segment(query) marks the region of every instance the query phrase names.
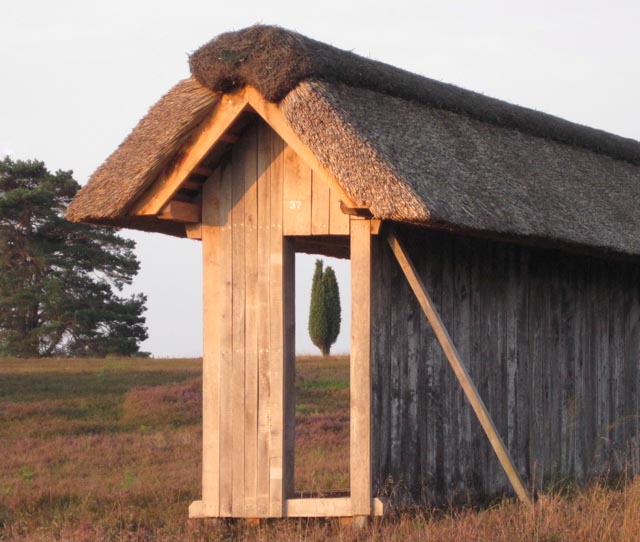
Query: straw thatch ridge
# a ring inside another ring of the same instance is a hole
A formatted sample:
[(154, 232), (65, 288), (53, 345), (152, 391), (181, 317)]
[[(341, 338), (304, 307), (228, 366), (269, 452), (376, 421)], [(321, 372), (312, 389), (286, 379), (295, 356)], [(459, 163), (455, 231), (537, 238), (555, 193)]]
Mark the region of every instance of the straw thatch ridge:
[(180, 82), (158, 101), (125, 140), (95, 172), (86, 186), (82, 188), (68, 209), (66, 216), (69, 220), (103, 224), (110, 224), (184, 236), (184, 229), (162, 220), (143, 218), (139, 219), (131, 218), (115, 220), (126, 215), (126, 211), (145, 189), (154, 181), (158, 174), (176, 158), (176, 154), (192, 135), (193, 130), (218, 103), (220, 95), (212, 92), (191, 78)]
[(640, 254), (640, 168), (625, 161), (476, 120), (465, 115), (428, 107), (368, 90), (328, 82), (305, 82), (292, 91), (281, 103), (286, 119), (303, 141), (342, 184), (358, 205), (369, 207), (375, 217), (423, 224), (470, 232), (490, 232), (503, 238), (528, 239), (555, 245), (576, 246), (628, 254)]
[(429, 79), (331, 46), (279, 27), (257, 25), (240, 31), (222, 34), (190, 55), (190, 65), (193, 76), (205, 86), (215, 91), (228, 92), (249, 85), (256, 87), (267, 100), (279, 102), (302, 81), (313, 79), (341, 83), (354, 87), (364, 88), (434, 107), (467, 115), (475, 119), (590, 150), (640, 165), (640, 144), (635, 141), (583, 126), (546, 114), (514, 105), (448, 84)]

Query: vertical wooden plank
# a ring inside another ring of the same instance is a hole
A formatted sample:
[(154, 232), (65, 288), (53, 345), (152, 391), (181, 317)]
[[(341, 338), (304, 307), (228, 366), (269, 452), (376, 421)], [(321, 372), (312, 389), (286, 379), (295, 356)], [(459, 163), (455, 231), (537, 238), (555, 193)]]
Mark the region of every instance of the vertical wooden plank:
[(575, 341), (576, 351), (574, 372), (575, 376), (575, 407), (574, 414), (576, 441), (574, 461), (577, 477), (582, 478), (586, 472), (586, 465), (584, 452), (585, 418), (585, 376), (585, 365), (588, 351), (585, 347), (587, 334), (585, 328), (588, 304), (587, 282), (586, 278), (588, 271), (581, 266), (576, 269), (576, 285), (575, 289), (576, 309)]
[(245, 335), (246, 311), (245, 268), (245, 234), (244, 195), (245, 191), (243, 162), (246, 158), (247, 141), (242, 139), (233, 147), (232, 156), (233, 168), (232, 191), (233, 208), (232, 213), (233, 227), (232, 231), (233, 243), (232, 263), (233, 271), (233, 351), (232, 356), (233, 362), (231, 383), (232, 391), (233, 450), (232, 473), (233, 485), (232, 512), (235, 517), (242, 517), (244, 513), (244, 479), (245, 433), (244, 429), (245, 421), (244, 405), (245, 397)]
[(561, 280), (561, 297), (560, 301), (562, 321), (560, 333), (562, 334), (562, 349), (561, 354), (564, 359), (564, 367), (562, 389), (562, 409), (561, 430), (564, 436), (564, 446), (562, 463), (565, 467), (565, 472), (573, 474), (575, 470), (576, 436), (575, 389), (576, 339), (575, 333), (576, 323), (576, 307), (575, 276), (576, 272), (572, 263), (568, 263), (564, 267)]
[(328, 184), (323, 178), (312, 171), (312, 214), (311, 233), (314, 235), (329, 235), (330, 196), (330, 189)]
[(367, 220), (353, 219), (351, 223), (351, 285), (352, 301), (350, 379), (351, 407), (350, 430), (350, 470), (352, 515), (370, 515), (372, 499), (371, 488), (371, 365), (370, 358), (371, 344), (371, 248), (370, 225)]
[(611, 380), (611, 390), (610, 417), (613, 427), (610, 435), (616, 449), (622, 449), (624, 445), (625, 428), (621, 427), (621, 421), (624, 415), (623, 401), (624, 397), (623, 391), (627, 385), (623, 378), (624, 356), (624, 318), (625, 308), (624, 304), (625, 286), (625, 280), (624, 265), (616, 266), (611, 278), (614, 290), (611, 302), (611, 324), (610, 328), (611, 338), (612, 375)]
[[(392, 281), (392, 287), (391, 306), (399, 302), (403, 309), (395, 308), (389, 313), (389, 330), (390, 344), (388, 361), (389, 367), (389, 416), (390, 420), (389, 429), (389, 461), (391, 477), (396, 490), (402, 489), (398, 486), (404, 478), (401, 461), (402, 427), (402, 380), (401, 367), (402, 351), (406, 344), (405, 340), (406, 336), (405, 332), (404, 309), (406, 302), (405, 292), (395, 275)], [(352, 281), (355, 276), (355, 268), (353, 264), (353, 253), (352, 255)], [(352, 292), (352, 310), (354, 305)], [(353, 382), (350, 387), (353, 389)]]
[(382, 432), (383, 411), (382, 402), (382, 387), (384, 383), (382, 379), (382, 343), (384, 339), (384, 328), (380, 325), (387, 317), (381, 310), (382, 305), (381, 298), (381, 272), (383, 265), (383, 254), (381, 248), (383, 246), (379, 237), (373, 236), (371, 240), (371, 257), (373, 261), (377, 261), (378, 265), (372, 266), (371, 275), (371, 378), (372, 385), (371, 408), (371, 425), (372, 429), (371, 440), (372, 486), (373, 495), (379, 495), (384, 485), (381, 460), (383, 452), (384, 440)]
[(376, 272), (378, 283), (372, 284), (372, 292), (375, 292), (376, 306), (375, 312), (372, 316), (376, 331), (374, 335), (377, 339), (378, 343), (375, 361), (379, 370), (379, 393), (380, 413), (374, 429), (380, 433), (377, 455), (378, 470), (378, 489), (385, 489), (391, 472), (390, 451), (390, 428), (391, 424), (390, 399), (391, 392), (390, 363), (390, 312), (394, 310), (393, 304), (389, 302), (393, 284), (391, 274), (394, 267), (390, 266), (391, 261), (388, 246), (379, 238), (375, 238), (377, 242), (377, 253), (382, 257), (378, 260), (381, 264), (376, 267)]
[(220, 482), (219, 478), (220, 466), (220, 350), (221, 328), (228, 322), (228, 314), (218, 300), (224, 299), (223, 268), (223, 261), (221, 251), (221, 243), (222, 225), (220, 193), (221, 175), (218, 168), (203, 186), (202, 214), (203, 297), (203, 411), (202, 442), (203, 446), (202, 469), (202, 499), (207, 514), (214, 517), (220, 515)]
[[(453, 242), (454, 265), (452, 270), (454, 283), (452, 298), (454, 318), (454, 325), (453, 332), (456, 339), (456, 345), (462, 358), (467, 360), (471, 360), (471, 336), (472, 326), (470, 300), (470, 267), (468, 251), (468, 242), (461, 238), (455, 238)], [(456, 445), (459, 456), (459, 468), (461, 472), (461, 477), (464, 487), (469, 487), (473, 476), (473, 456), (471, 452), (471, 432), (470, 413), (464, 398), (464, 394), (456, 390), (455, 397), (455, 404), (458, 414), (456, 422), (458, 429), (458, 435)], [(471, 364), (468, 368), (471, 372)]]
[(340, 197), (334, 190), (330, 190), (329, 201), (330, 208), (329, 227), (331, 235), (349, 235), (349, 216), (343, 213), (340, 207)]
[(283, 357), (284, 363), (284, 438), (283, 473), (283, 494), (286, 499), (294, 491), (295, 435), (295, 334), (296, 330), (295, 323), (295, 247), (292, 239), (285, 238), (283, 242), (283, 295), (284, 313), (283, 317), (284, 331)]
[(258, 277), (258, 420), (256, 509), (258, 517), (269, 516), (269, 416), (271, 380), (270, 376), (270, 322), (271, 318), (270, 307), (270, 233), (271, 217), (270, 200), (271, 128), (263, 121), (258, 126), (257, 156), (258, 178)]
[(233, 169), (231, 164), (227, 164), (222, 168), (220, 189), (221, 221), (220, 243), (221, 281), (221, 296), (219, 300), (214, 300), (218, 307), (218, 316), (221, 327), (220, 336), (220, 440), (219, 444), (220, 450), (219, 480), (220, 486), (220, 516), (227, 517), (232, 516), (233, 477), (232, 473), (233, 463), (233, 424), (231, 403), (233, 396), (233, 389), (229, 384), (232, 380), (233, 358), (233, 301), (232, 297), (233, 275), (232, 257), (233, 253), (232, 216), (232, 191)]
[(283, 190), (284, 203), (283, 210), (283, 235), (311, 235), (311, 229), (311, 168), (305, 164), (290, 146), (284, 146), (284, 167)]
[(611, 465), (609, 461), (611, 450), (611, 443), (609, 431), (610, 424), (608, 407), (613, 398), (609, 395), (610, 363), (608, 346), (609, 342), (609, 317), (611, 313), (610, 300), (612, 293), (611, 282), (608, 278), (608, 264), (599, 260), (595, 277), (596, 283), (597, 300), (599, 304), (599, 313), (594, 322), (595, 333), (597, 340), (596, 346), (597, 388), (597, 412), (596, 449), (598, 474), (605, 474)]
[(284, 448), (284, 366), (283, 343), (284, 339), (283, 318), (284, 314), (283, 301), (283, 231), (282, 227), (284, 143), (282, 139), (271, 131), (270, 204), (270, 276), (269, 280), (270, 312), (270, 335), (269, 364), (271, 385), (269, 399), (270, 432), (269, 439), (269, 460), (270, 492), (269, 513), (270, 517), (282, 517), (284, 510), (283, 460)]
[[(456, 392), (451, 374), (447, 367), (442, 363), (443, 380), (450, 392), (439, 396), (442, 404), (442, 426), (443, 432), (442, 436), (445, 483), (446, 488), (452, 488), (458, 485), (460, 468), (459, 451), (456, 446), (458, 427), (456, 423), (455, 398)], [(449, 330), (453, 319), (452, 314), (455, 310), (451, 302), (453, 273), (452, 260), (452, 250), (450, 238), (437, 233), (432, 233), (439, 251), (424, 257), (428, 260), (438, 256), (440, 267), (440, 286), (433, 299), (441, 317)], [(439, 350), (437, 356), (442, 357)]]
[[(444, 461), (443, 428), (444, 418), (442, 402), (439, 397), (443, 387), (442, 377), (444, 373), (441, 360), (441, 356), (433, 330), (428, 326), (423, 333), (423, 350), (425, 357), (425, 383), (423, 391), (425, 398), (423, 410), (424, 416), (424, 425), (422, 443), (425, 457), (422, 462), (422, 467), (429, 489), (429, 496), (435, 500), (445, 493), (444, 473)], [(439, 296), (441, 291), (441, 261), (440, 246), (435, 241), (432, 234), (424, 240), (424, 255), (421, 259), (424, 279), (431, 285), (435, 296)], [(393, 254), (389, 248), (391, 258), (388, 265), (392, 265), (395, 272), (395, 285), (408, 295), (412, 295), (401, 270), (395, 263)]]
[(423, 325), (423, 319), (418, 304), (411, 298), (406, 306), (406, 314), (407, 318), (405, 322), (406, 336), (406, 345), (405, 368), (403, 372), (403, 381), (404, 403), (403, 416), (405, 421), (403, 425), (402, 450), (402, 461), (405, 466), (406, 477), (408, 489), (415, 495), (421, 488), (419, 481), (419, 462), (418, 433), (417, 428), (419, 423), (418, 412), (418, 379), (419, 367), (424, 361), (420, 356), (420, 345), (421, 329)]
[(256, 517), (257, 467), (258, 397), (258, 275), (258, 221), (257, 152), (257, 125), (252, 125), (244, 134), (244, 149), (242, 162), (244, 186), (244, 238), (245, 260), (245, 383), (244, 420), (244, 515), (248, 517)]

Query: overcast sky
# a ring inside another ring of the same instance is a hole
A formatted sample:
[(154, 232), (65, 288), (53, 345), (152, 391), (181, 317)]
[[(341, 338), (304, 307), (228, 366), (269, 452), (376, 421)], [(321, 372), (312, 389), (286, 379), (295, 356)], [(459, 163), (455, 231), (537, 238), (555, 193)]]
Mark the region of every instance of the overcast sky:
[[(218, 34), (260, 22), (283, 26), (336, 46), (437, 79), (635, 139), (640, 140), (640, 2), (630, 0), (529, 2), (467, 1), (375, 2), (371, 1), (275, 2), (227, 2), (184, 0), (177, 2), (122, 0), (0, 0), (0, 156), (10, 153), (15, 159), (39, 158), (52, 170), (73, 170), (81, 185), (126, 136), (153, 103), (177, 81), (188, 76), (187, 55)], [(201, 294), (200, 243), (153, 234), (127, 233), (138, 242), (137, 253), (143, 267), (132, 288), (148, 295), (149, 340), (142, 347), (157, 356), (198, 356), (201, 352)], [(308, 293), (314, 258), (299, 258), (297, 280), (298, 352), (313, 352), (305, 330)], [(345, 325), (335, 351), (348, 352), (348, 262), (333, 261), (341, 284)]]

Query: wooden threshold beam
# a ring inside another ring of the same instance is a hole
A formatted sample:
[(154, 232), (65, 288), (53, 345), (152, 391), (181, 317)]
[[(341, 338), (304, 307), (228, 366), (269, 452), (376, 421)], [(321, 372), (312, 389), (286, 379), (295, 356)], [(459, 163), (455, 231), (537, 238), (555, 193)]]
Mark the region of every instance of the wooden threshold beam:
[(514, 462), (497, 431), (494, 423), (471, 378), (460, 358), (459, 354), (410, 258), (401, 243), (394, 230), (390, 229), (387, 235), (388, 242), (394, 254), (434, 332), (468, 400), (488, 438), (514, 490), (521, 501), (530, 505), (532, 501), (515, 467)]
[(238, 117), (248, 106), (247, 100), (241, 93), (233, 95), (224, 95), (208, 119), (201, 125), (199, 134), (182, 154), (182, 158), (172, 169), (163, 173), (155, 183), (137, 201), (131, 212), (135, 215), (157, 215), (170, 200), (184, 182), (206, 156), (217, 141), (230, 139), (222, 137)]
[[(291, 499), (286, 499), (286, 517), (350, 517), (354, 515), (352, 509), (352, 501), (350, 497), (332, 497), (328, 498), (313, 498)], [(370, 508), (373, 516), (380, 516), (384, 515), (384, 504), (382, 500), (378, 498), (371, 499)]]

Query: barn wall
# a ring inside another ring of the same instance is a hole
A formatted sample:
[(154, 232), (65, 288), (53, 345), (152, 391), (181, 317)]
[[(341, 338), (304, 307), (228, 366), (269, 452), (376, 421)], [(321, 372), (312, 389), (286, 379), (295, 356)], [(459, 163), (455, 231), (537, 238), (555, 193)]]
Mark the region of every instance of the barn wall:
[[(537, 485), (551, 481), (583, 480), (610, 471), (620, 471), (628, 461), (640, 472), (640, 396), (639, 392), (640, 334), (640, 266), (628, 263), (617, 263), (554, 251), (453, 236), (445, 233), (428, 233), (416, 238), (416, 229), (401, 233), (418, 270), (440, 313), (523, 478)], [(374, 486), (377, 494), (428, 502), (476, 494), (486, 496), (508, 489), (507, 481), (391, 251), (382, 238), (375, 239), (373, 251), (372, 322)]]

